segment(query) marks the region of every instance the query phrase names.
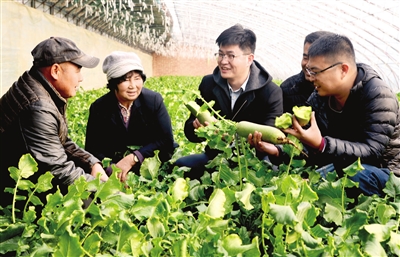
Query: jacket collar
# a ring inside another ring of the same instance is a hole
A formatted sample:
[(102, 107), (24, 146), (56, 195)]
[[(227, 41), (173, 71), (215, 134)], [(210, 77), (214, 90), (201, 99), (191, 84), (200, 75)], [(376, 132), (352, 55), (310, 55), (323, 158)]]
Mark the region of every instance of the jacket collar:
[(368, 83), (371, 79), (376, 78), (377, 78), (381, 79), (377, 72), (370, 66), (366, 64), (360, 63), (358, 63), (357, 66), (357, 76), (354, 84), (351, 90), (351, 92), (357, 91), (361, 89), (364, 85), (364, 84)]
[(44, 76), (36, 67), (32, 66), (32, 67), (29, 72), (29, 74), (37, 80), (46, 90), (49, 94), (52, 99), (58, 107), (63, 107), (66, 105), (67, 101), (66, 99), (62, 97), (59, 93), (54, 87)]

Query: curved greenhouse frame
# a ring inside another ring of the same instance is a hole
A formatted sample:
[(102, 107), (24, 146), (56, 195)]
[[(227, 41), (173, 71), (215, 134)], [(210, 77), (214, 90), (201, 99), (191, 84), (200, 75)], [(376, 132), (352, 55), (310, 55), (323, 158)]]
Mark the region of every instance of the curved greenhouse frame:
[[(297, 73), (300, 69), (304, 37), (311, 32), (319, 30), (325, 30), (348, 36), (353, 42), (356, 52), (357, 62), (364, 62), (374, 67), (378, 72), (396, 92), (400, 91), (400, 68), (399, 9), (400, 1), (265, 1), (259, 0), (229, 1), (194, 1), (168, 0), (167, 5), (175, 20), (173, 30), (174, 39), (170, 42), (171, 48), (164, 50), (164, 54), (173, 54), (201, 55), (211, 58), (215, 50), (215, 40), (222, 31), (235, 23), (240, 23), (244, 26), (253, 30), (258, 37), (257, 42), (256, 57), (275, 78), (284, 79)], [(196, 50), (186, 51), (181, 51), (189, 46)]]
[(253, 30), (257, 36), (257, 48), (254, 56), (271, 74), (274, 78), (283, 80), (299, 72), (304, 39), (307, 34), (319, 30), (325, 30), (348, 36), (354, 44), (357, 61), (366, 63), (372, 66), (392, 88), (396, 92), (400, 92), (400, 36), (399, 31), (400, 17), (400, 1), (396, 0), (313, 1), (303, 0), (244, 0), (240, 1), (226, 0), (61, 0), (18, 0), (17, 2), (67, 20), (79, 26), (132, 47), (141, 49), (147, 53), (170, 57), (213, 59), (216, 48), (215, 40), (223, 30), (237, 23)]

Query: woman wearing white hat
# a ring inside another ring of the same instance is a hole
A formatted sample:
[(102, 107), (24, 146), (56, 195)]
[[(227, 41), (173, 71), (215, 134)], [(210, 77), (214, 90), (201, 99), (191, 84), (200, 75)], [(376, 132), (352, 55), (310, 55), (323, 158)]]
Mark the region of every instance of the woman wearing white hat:
[[(91, 104), (87, 127), (85, 149), (101, 160), (107, 157), (111, 159), (122, 172), (118, 174), (121, 181), (125, 181), (130, 170), (138, 172), (141, 164), (145, 158), (154, 156), (155, 150), (159, 150), (159, 157), (162, 162), (168, 161), (177, 145), (174, 141), (170, 117), (164, 104), (162, 96), (158, 93), (143, 87), (146, 78), (140, 58), (134, 52), (127, 52), (115, 51), (105, 58), (103, 65), (103, 71), (107, 76), (109, 92), (101, 97)], [(109, 175), (112, 171), (110, 166), (106, 171)]]

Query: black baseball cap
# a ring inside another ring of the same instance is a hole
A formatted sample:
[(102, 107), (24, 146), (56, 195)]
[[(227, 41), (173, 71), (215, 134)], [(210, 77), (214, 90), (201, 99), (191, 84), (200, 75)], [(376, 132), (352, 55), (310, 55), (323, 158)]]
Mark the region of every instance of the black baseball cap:
[(55, 63), (71, 62), (80, 66), (88, 68), (93, 68), (97, 66), (99, 62), (99, 58), (87, 55), (80, 50), (73, 41), (65, 38), (59, 37), (51, 37), (43, 41), (38, 44), (31, 52), (34, 59), (33, 65), (37, 67), (44, 67), (53, 65)]

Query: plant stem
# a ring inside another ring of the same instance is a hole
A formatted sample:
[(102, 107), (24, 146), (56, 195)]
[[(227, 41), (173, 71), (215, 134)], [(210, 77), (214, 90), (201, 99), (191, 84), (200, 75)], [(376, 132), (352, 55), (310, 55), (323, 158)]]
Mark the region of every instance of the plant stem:
[[(239, 141), (235, 140), (235, 145), (238, 156), (237, 155), (238, 160), (239, 174), (239, 180), (240, 186), (240, 190), (244, 189), (243, 188), (242, 182), (243, 178), (241, 166), (240, 156), (240, 152), (238, 142)], [(243, 143), (241, 138), (239, 139), (240, 141), (240, 143), (243, 147)]]
[(19, 185), (20, 178), (19, 176), (17, 183), (16, 181), (16, 185), (14, 189), (13, 199), (12, 206), (12, 220), (15, 225), (16, 221), (15, 210), (16, 198), (18, 185)]
[(289, 232), (289, 229), (287, 228), (288, 226), (287, 224), (286, 226), (285, 241), (286, 243), (284, 245), (284, 251), (286, 254), (287, 246), (288, 248), (287, 243), (288, 239), (287, 241), (289, 234), (288, 236)]
[(87, 256), (91, 257), (93, 256), (82, 247), (82, 249)]
[(265, 213), (263, 213), (262, 217), (261, 232), (261, 236), (262, 244), (264, 252), (265, 254), (267, 251), (267, 246), (265, 244), (265, 230), (264, 228), (265, 224), (264, 226), (265, 220)]
[(306, 248), (304, 244), (304, 242), (305, 241), (301, 240), (301, 246), (304, 253), (303, 257), (304, 256), (308, 256), (307, 253)]
[(25, 203), (24, 210), (23, 208), (23, 213), (25, 214), (28, 207), (28, 203), (31, 202), (31, 199), (34, 194), (35, 194), (37, 187), (35, 187), (35, 188), (31, 193), (30, 191), (29, 196), (26, 202)]
[(228, 123), (231, 123), (232, 125), (236, 122), (234, 122), (230, 120), (228, 120), (223, 117), (217, 112), (213, 109), (211, 105), (198, 93), (195, 93), (196, 97), (197, 97), (203, 101), (212, 112), (214, 114), (218, 117), (219, 120), (224, 121)]
[(286, 172), (288, 176), (289, 174), (290, 169), (292, 162), (292, 161), (294, 157), (294, 147), (292, 146), (290, 154), (290, 159), (287, 167), (287, 171)]
[(347, 179), (347, 174), (345, 174), (343, 179), (344, 183), (342, 185), (341, 199), (342, 205), (342, 215), (344, 215), (345, 211), (344, 203), (345, 201), (345, 186)]
[(93, 233), (91, 232), (95, 230), (96, 227), (97, 229), (97, 224), (101, 223), (101, 221), (94, 223), (90, 229), (89, 229), (84, 237), (84, 239), (83, 237), (80, 243), (80, 245), (84, 245), (83, 244), (87, 238), (87, 237)]
[[(248, 161), (245, 155), (246, 151), (246, 145), (244, 140), (242, 140), (244, 139), (240, 137), (240, 141), (242, 149), (242, 152), (245, 158), (244, 158), (246, 170), (246, 175), (245, 173), (246, 180), (248, 177)], [(239, 137), (238, 135), (237, 137)]]

